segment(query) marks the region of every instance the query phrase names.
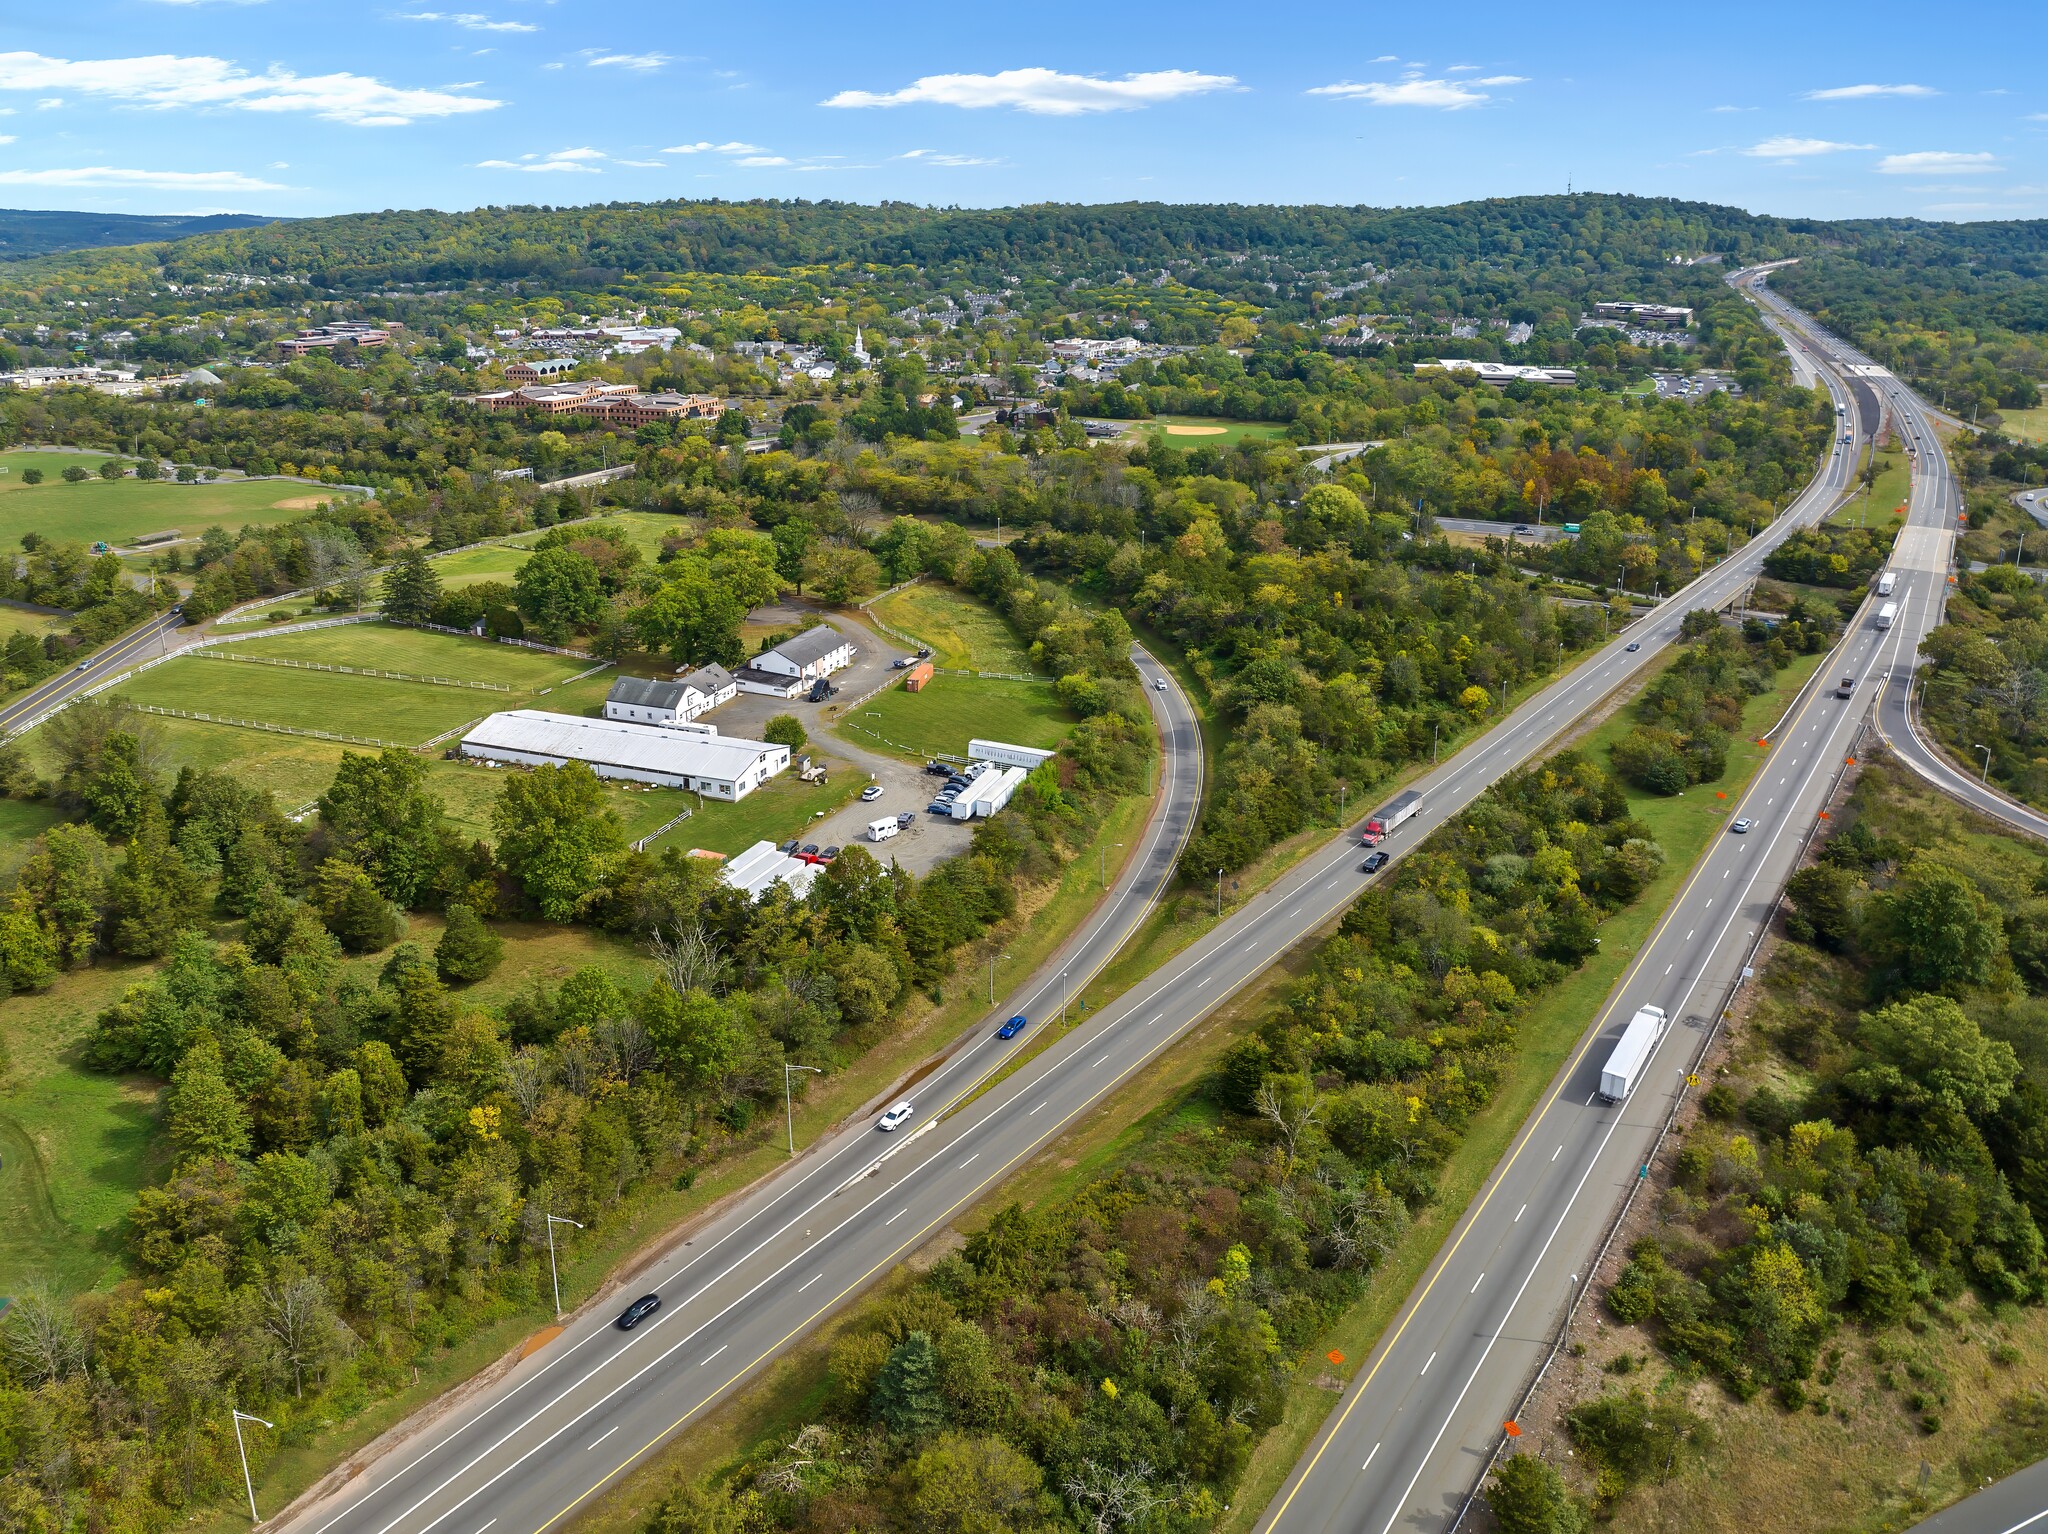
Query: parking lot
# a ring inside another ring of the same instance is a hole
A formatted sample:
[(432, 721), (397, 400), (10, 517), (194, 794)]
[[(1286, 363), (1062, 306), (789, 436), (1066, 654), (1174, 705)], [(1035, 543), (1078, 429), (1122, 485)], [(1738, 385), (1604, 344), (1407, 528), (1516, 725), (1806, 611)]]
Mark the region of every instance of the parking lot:
[(1652, 373), (1658, 395), (1666, 398), (1703, 399), (1716, 391), (1741, 392), (1729, 376), (1722, 373), (1704, 370), (1691, 375), (1676, 372), (1660, 371)]

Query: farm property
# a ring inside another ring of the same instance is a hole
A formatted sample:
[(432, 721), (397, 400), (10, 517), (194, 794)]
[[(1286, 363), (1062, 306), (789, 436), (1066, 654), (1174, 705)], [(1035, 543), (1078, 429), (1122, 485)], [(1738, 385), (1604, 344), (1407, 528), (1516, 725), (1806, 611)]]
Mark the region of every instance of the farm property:
[(909, 757), (923, 757), (936, 754), (963, 755), (970, 739), (981, 737), (1034, 747), (1055, 747), (1075, 721), (1051, 685), (940, 674), (916, 695), (893, 687), (843, 717), (834, 729), (852, 743)]
[[(383, 670), (415, 675), (507, 684), (516, 691), (547, 688), (591, 667), (593, 662), (472, 638), (381, 623), (367, 623), (286, 634), (262, 635), (221, 647), (226, 653)], [(493, 707), (516, 706), (501, 702)]]
[(1027, 652), (1003, 618), (987, 604), (946, 586), (921, 582), (872, 602), (871, 610), (880, 621), (932, 648), (937, 666), (1027, 674), (1035, 670)]
[(192, 656), (179, 658), (133, 677), (119, 688), (123, 696), (139, 704), (410, 745), (507, 706), (512, 695), (340, 674), (250, 665)]

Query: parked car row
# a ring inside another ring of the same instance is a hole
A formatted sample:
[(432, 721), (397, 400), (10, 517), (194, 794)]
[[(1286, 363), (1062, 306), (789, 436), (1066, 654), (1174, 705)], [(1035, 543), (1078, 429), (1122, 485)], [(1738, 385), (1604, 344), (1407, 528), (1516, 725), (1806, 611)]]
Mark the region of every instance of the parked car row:
[(835, 860), (841, 849), (837, 846), (827, 846), (821, 850), (818, 844), (814, 843), (800, 845), (796, 838), (781, 844), (779, 849), (784, 855), (815, 864), (828, 864)]

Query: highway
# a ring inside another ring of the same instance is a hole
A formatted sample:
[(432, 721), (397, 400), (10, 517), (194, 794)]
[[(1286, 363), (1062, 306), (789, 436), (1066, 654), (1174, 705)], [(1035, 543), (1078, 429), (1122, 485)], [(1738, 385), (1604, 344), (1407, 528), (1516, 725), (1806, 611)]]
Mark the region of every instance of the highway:
[[(1387, 1534), (1451, 1529), (1503, 1439), (1503, 1425), (1532, 1379), (1628, 1185), (1643, 1173), (1651, 1146), (1706, 1039), (1708, 1024), (1728, 1002), (1871, 709), (1873, 696), (1897, 712), (1924, 633), (1941, 619), (1956, 511), (1955, 488), (1931, 433), (1915, 469), (1909, 515), (1890, 564), (1899, 579), (1890, 599), (1869, 598), (1772, 740), (1773, 754), (1731, 810), (1728, 829), (1707, 851), (1514, 1144), (1259, 1525), (1262, 1534)], [(1839, 399), (1856, 398), (1853, 419), (1867, 431), (1876, 399), (1852, 385), (1863, 378), (1826, 343), (1808, 340), (1798, 318), (1751, 273), (1731, 277), (1754, 295), (1802, 365)], [(1624, 1025), (1645, 1004), (1662, 1007), (1671, 1020), (1638, 1088), (1618, 1106), (1597, 1097), (1600, 1069)], [(1915, 419), (1909, 392), (1883, 402), (1902, 423)], [(1880, 628), (1885, 601), (1896, 605), (1896, 618)]]
[(93, 655), (89, 660), (54, 675), (0, 709), (0, 739), (22, 732), (74, 697), (114, 675), (177, 647), (172, 637), (184, 620), (177, 613), (165, 613), (151, 618)]
[(2025, 1529), (2041, 1530), (2048, 1522), (2048, 1460), (2040, 1460), (1914, 1526), (1908, 1534), (2016, 1534)]
[[(1342, 912), (1367, 885), (1352, 836), (1328, 843), (1169, 962), (1000, 1081), (987, 1081), (1031, 1039), (1005, 1045), (992, 1036), (1003, 1015), (1022, 1010), (1037, 1029), (1120, 945), (1168, 879), (1199, 795), (1200, 738), (1192, 712), (1163, 670), (1137, 654), (1167, 747), (1167, 813), (1153, 823), (1112, 905), (1031, 992), (992, 1010), (938, 1071), (915, 1089), (916, 1118), (890, 1137), (857, 1123), (836, 1134), (654, 1261), (617, 1296), (571, 1320), (564, 1334), (393, 1449), (353, 1466), (275, 1522), (297, 1534), (538, 1534), (561, 1523), (777, 1354), (910, 1255), (1296, 943)], [(1527, 701), (1419, 783), (1426, 807), (1391, 840), (1398, 856), (1511, 770), (1541, 755), (1565, 729), (1660, 656), (1687, 608), (1725, 605), (1753, 578), (1766, 551), (1794, 527), (1831, 507), (1850, 486), (1853, 455), (1836, 445), (1811, 484), (1769, 531)], [(660, 1294), (664, 1308), (630, 1334), (609, 1325), (620, 1302), (639, 1291)]]

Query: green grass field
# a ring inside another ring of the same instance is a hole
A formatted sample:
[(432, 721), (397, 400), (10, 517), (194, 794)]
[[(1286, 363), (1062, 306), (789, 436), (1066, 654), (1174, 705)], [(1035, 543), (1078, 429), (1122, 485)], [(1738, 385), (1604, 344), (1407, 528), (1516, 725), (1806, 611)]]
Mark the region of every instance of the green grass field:
[(137, 675), (119, 689), (132, 702), (217, 716), (328, 732), (404, 745), (415, 745), (438, 733), (508, 706), (509, 695), (353, 676), (246, 665), (186, 656)]
[(152, 1175), (157, 1082), (88, 1073), (79, 1062), (80, 1048), (97, 1014), (146, 972), (144, 968), (119, 964), (67, 975), (49, 992), (12, 998), (0, 1010), (0, 1031), (14, 1064), (0, 1089), (0, 1224), (8, 1233), (0, 1245), (0, 1294), (16, 1293), (38, 1279), (65, 1293), (112, 1283), (126, 1273), (120, 1224), (136, 1194)]
[(44, 803), (0, 798), (0, 881), (10, 880), (27, 855), (31, 841), (62, 818), (54, 808)]
[(780, 774), (736, 804), (705, 800), (700, 808), (693, 803), (695, 795), (678, 795), (682, 805), (693, 807), (693, 816), (651, 846), (651, 850), (702, 848), (731, 856), (760, 841), (781, 842), (801, 834), (816, 818), (837, 809), (854, 796), (869, 781), (864, 774), (840, 764), (823, 786), (800, 783), (793, 770)]
[(48, 633), (64, 631), (68, 625), (65, 619), (55, 616), (35, 613), (0, 605), (0, 643), (17, 633), (25, 632), (40, 637)]
[(964, 755), (969, 740), (977, 737), (1033, 747), (1054, 747), (1075, 721), (1050, 685), (939, 675), (920, 693), (911, 694), (898, 687), (882, 693), (838, 721), (834, 728), (852, 743), (918, 760), (939, 753)]
[(530, 551), (520, 544), (497, 544), (484, 547), (461, 550), (436, 557), (430, 562), (444, 589), (457, 589), (486, 582), (510, 583), (517, 570), (529, 556)]
[(2048, 443), (2048, 406), (2039, 406), (2028, 409), (2005, 410), (2001, 412), (2004, 433), (2017, 439), (2035, 443)]
[[(522, 693), (555, 685), (590, 667), (589, 662), (481, 639), (378, 623), (369, 623), (246, 639), (224, 648), (227, 653), (376, 669), (459, 680), (503, 683)], [(476, 694), (485, 703), (496, 695)], [(515, 706), (501, 701), (494, 708)]]
[[(189, 485), (132, 479), (67, 483), (57, 477), (73, 462), (97, 471), (98, 456), (40, 453), (0, 454), (0, 464), (10, 471), (0, 475), (0, 544), (13, 548), (23, 533), (33, 531), (58, 541), (125, 543), (139, 536), (173, 529), (192, 537), (210, 526), (270, 525), (287, 521), (343, 494), (309, 482), (302, 484), (282, 480), (228, 481)], [(24, 467), (41, 467), (48, 477), (42, 485), (24, 486), (20, 477)]]
[(873, 613), (892, 628), (910, 635), (932, 649), (938, 666), (1028, 674), (1034, 671), (1029, 655), (1005, 620), (989, 605), (947, 586), (922, 582), (871, 603)]
[(1880, 471), (1867, 497), (1860, 490), (1829, 519), (1837, 525), (1858, 525), (1881, 526), (1888, 522), (1898, 525), (1903, 521), (1893, 515), (1896, 508), (1907, 505), (1910, 492), (1910, 475), (1908, 461), (1902, 452), (1880, 455), (1878, 461)]
[(1285, 426), (1280, 423), (1239, 421), (1195, 416), (1161, 415), (1140, 424), (1140, 429), (1159, 437), (1178, 447), (1209, 445), (1234, 447), (1246, 442), (1284, 442)]

